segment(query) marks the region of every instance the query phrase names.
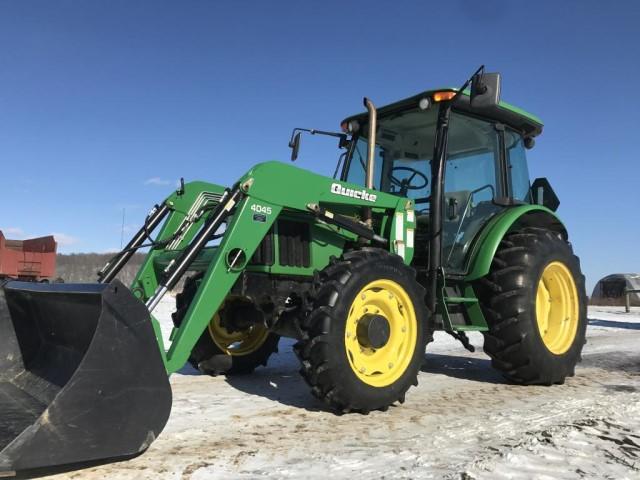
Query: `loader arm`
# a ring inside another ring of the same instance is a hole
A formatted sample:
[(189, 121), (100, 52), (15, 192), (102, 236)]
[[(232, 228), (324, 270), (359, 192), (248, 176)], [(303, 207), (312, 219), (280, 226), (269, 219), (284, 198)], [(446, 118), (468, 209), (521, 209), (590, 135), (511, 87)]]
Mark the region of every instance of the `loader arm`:
[[(283, 211), (313, 216), (312, 205), (320, 206), (330, 215), (317, 220), (323, 222), (329, 222), (331, 215), (351, 218), (363, 208), (369, 207), (381, 217), (375, 234), (387, 240), (389, 250), (401, 255), (407, 263), (411, 262), (414, 222), (412, 201), (396, 196), (337, 181), (279, 162), (268, 162), (256, 165), (235, 184), (241, 193), (238, 201), (225, 219), (226, 228), (218, 246), (208, 247), (214, 251), (197, 293), (181, 325), (172, 332), (170, 349), (165, 352), (157, 320), (152, 320), (167, 372), (174, 373), (185, 364), (193, 347), (219, 308), (260, 244)], [(150, 251), (132, 286), (134, 292), (143, 302), (149, 302), (162, 286), (162, 278), (170, 275), (177, 261), (173, 259), (165, 269), (158, 269), (157, 258), (170, 252), (179, 255), (189, 247), (206, 221), (205, 214), (195, 221), (176, 239), (175, 234), (186, 221), (193, 220), (202, 206), (193, 207), (205, 197), (214, 204), (223, 189), (219, 186), (197, 182), (185, 185), (184, 193), (172, 195), (164, 202), (173, 209), (155, 240), (161, 242), (172, 239), (172, 243), (163, 248), (155, 248)], [(334, 225), (335, 233), (348, 241), (356, 241), (358, 237), (356, 230)], [(322, 269), (326, 264), (312, 261), (313, 269)]]

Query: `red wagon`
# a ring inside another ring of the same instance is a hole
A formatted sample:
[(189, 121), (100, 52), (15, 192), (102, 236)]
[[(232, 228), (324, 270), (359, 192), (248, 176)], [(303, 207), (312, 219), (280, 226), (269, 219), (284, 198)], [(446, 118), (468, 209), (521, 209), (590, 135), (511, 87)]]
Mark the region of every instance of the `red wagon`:
[(24, 240), (8, 240), (0, 230), (0, 278), (11, 278), (32, 281), (47, 281), (55, 276), (56, 264), (56, 250), (57, 246), (53, 236), (49, 236)]

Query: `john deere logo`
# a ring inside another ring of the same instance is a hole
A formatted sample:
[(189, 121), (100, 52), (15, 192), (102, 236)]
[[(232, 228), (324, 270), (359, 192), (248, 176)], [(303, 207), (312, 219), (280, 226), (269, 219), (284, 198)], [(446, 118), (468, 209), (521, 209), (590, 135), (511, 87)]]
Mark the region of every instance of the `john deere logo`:
[(371, 202), (375, 202), (377, 198), (377, 195), (368, 193), (366, 190), (356, 190), (345, 187), (338, 183), (333, 183), (331, 186), (331, 192), (335, 194), (353, 198), (360, 199)]

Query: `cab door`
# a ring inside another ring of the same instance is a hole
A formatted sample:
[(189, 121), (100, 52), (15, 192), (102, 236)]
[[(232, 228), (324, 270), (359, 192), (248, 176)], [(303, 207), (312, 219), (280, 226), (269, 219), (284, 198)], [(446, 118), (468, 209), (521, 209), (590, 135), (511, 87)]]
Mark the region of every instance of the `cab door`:
[(505, 208), (496, 203), (496, 199), (506, 196), (505, 172), (501, 126), (494, 123), (458, 113), (452, 112), (448, 136), (447, 159), (445, 165), (445, 171), (443, 217), (443, 266), (448, 273), (465, 273), (467, 255), (473, 240), (489, 219)]

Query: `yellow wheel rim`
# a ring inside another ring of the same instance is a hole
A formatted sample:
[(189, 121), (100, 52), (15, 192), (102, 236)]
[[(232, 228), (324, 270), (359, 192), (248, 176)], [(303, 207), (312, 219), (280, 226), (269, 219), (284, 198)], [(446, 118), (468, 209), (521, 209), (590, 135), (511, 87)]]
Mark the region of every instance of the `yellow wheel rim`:
[(539, 332), (547, 349), (554, 354), (559, 355), (568, 351), (573, 344), (576, 336), (579, 320), (579, 307), (577, 290), (573, 276), (570, 271), (563, 263), (556, 261), (547, 265), (543, 271), (538, 286), (536, 296), (536, 316)]
[[(399, 379), (408, 367), (414, 354), (417, 341), (417, 320), (413, 304), (409, 295), (399, 284), (390, 280), (380, 279), (368, 284), (358, 293), (353, 302), (347, 320), (344, 339), (348, 361), (357, 377), (365, 383), (374, 387), (384, 387), (390, 385)], [(384, 345), (379, 348), (374, 348), (362, 343), (362, 339), (358, 337), (358, 325), (368, 315), (379, 315), (385, 318), (388, 323), (388, 339)]]
[(208, 329), (211, 338), (217, 347), (228, 355), (237, 356), (247, 355), (259, 349), (269, 335), (268, 329), (263, 325), (256, 324), (247, 329), (242, 331), (230, 332), (220, 324), (220, 317), (217, 312), (209, 324)]

